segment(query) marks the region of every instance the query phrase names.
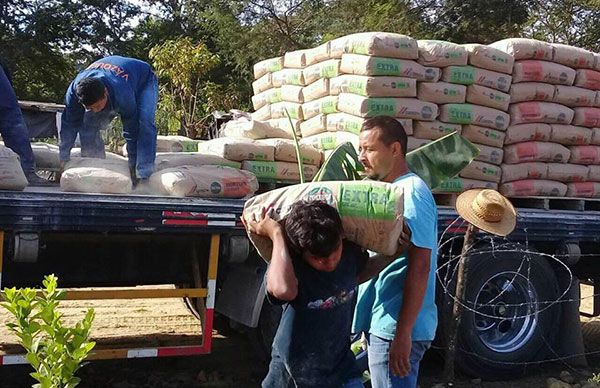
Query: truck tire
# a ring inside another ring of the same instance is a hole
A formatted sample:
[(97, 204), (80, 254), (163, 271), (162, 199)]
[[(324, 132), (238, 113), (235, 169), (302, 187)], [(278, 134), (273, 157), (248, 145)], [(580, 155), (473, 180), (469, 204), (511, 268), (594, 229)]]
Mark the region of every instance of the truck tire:
[[(479, 246), (477, 250), (471, 253), (465, 293), (466, 307), (461, 310), (461, 321), (457, 336), (456, 364), (459, 369), (468, 375), (489, 380), (515, 378), (525, 373), (526, 363), (545, 359), (554, 344), (554, 340), (560, 318), (560, 303), (550, 303), (559, 299), (559, 289), (557, 280), (552, 268), (544, 256), (534, 253), (520, 253), (524, 248), (515, 244), (492, 252), (489, 246)], [(446, 303), (443, 314), (451, 314), (452, 306)], [(455, 282), (451, 282), (450, 287), (453, 293)]]
[(257, 327), (249, 331), (249, 338), (252, 345), (259, 360), (264, 363), (268, 364), (270, 360), (272, 344), (279, 325), (283, 308), (280, 306), (270, 304), (267, 300), (264, 300)]

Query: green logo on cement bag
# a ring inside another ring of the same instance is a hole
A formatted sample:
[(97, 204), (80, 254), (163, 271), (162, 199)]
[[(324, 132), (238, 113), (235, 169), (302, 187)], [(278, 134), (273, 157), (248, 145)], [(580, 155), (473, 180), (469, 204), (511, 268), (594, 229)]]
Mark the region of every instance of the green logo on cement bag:
[(326, 99), (322, 101), (321, 106), (321, 113), (326, 114), (328, 114), (338, 112), (337, 107), (337, 97), (331, 97), (333, 98)]
[(367, 83), (361, 80), (354, 80), (349, 82), (348, 83), (346, 88), (345, 88), (347, 92), (365, 96), (367, 95), (367, 91), (366, 89)]
[(274, 179), (277, 175), (277, 170), (274, 162), (258, 161), (252, 161), (247, 164), (250, 168), (252, 173), (253, 173), (259, 178), (270, 178)]
[(182, 142), (181, 142), (183, 150), (182, 148), (183, 153), (184, 152), (198, 152), (198, 143), (194, 141), (184, 141)]
[(282, 60), (281, 62), (280, 58), (275, 58), (268, 62), (267, 65), (268, 72), (275, 72), (281, 70), (282, 70), (283, 66), (282, 65)]
[(397, 201), (399, 200), (392, 190), (366, 184), (364, 185), (345, 185), (341, 183), (338, 205), (338, 210), (341, 216), (347, 216), (380, 220), (394, 220), (396, 216)]
[(447, 180), (440, 184), (440, 185), (436, 190), (436, 191), (443, 192), (459, 192), (463, 191), (463, 184), (461, 179), (459, 178), (454, 177)]
[(452, 123), (464, 124), (468, 124), (472, 123), (473, 117), (473, 107), (469, 104), (447, 104), (448, 110), (449, 121)]
[(370, 117), (379, 115), (383, 115), (394, 116), (396, 112), (396, 101), (392, 98), (369, 98), (368, 101), (367, 112), (367, 116)]
[(362, 121), (350, 120), (342, 123), (342, 127), (344, 131), (350, 132), (359, 135), (362, 127)]
[(306, 200), (310, 201), (314, 201), (323, 202), (333, 206), (335, 202), (333, 194), (331, 190), (327, 187), (316, 187), (318, 188), (311, 189), (306, 196)]
[(392, 58), (388, 58), (374, 57), (373, 60), (373, 75), (385, 75), (396, 76), (402, 74), (402, 66), (400, 61)]
[(321, 67), (321, 76), (324, 78), (331, 78), (335, 77), (339, 74), (338, 67), (338, 63), (336, 62), (337, 63), (333, 63), (325, 65)]
[(450, 82), (455, 83), (469, 85), (474, 83), (475, 79), (475, 75), (476, 71), (475, 68), (468, 66), (451, 66), (449, 70), (450, 70)]

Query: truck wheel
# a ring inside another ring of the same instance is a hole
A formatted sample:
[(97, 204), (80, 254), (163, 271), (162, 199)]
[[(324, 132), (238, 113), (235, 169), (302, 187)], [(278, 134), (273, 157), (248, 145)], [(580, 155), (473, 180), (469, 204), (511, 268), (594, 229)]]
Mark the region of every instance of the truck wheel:
[(493, 251), (486, 247), (471, 254), (466, 287), (465, 304), (467, 308), (462, 310), (461, 323), (459, 328), (456, 359), (458, 368), (469, 375), (489, 379), (514, 378), (524, 373), (526, 362), (543, 360), (553, 345), (560, 317), (560, 304), (551, 302), (559, 298), (558, 282), (552, 268), (543, 256), (532, 253), (519, 253), (524, 248), (514, 244), (510, 248)]
[(249, 331), (249, 338), (257, 356), (260, 360), (267, 364), (270, 360), (272, 344), (279, 325), (282, 312), (281, 306), (272, 305), (268, 301), (264, 300), (257, 327)]

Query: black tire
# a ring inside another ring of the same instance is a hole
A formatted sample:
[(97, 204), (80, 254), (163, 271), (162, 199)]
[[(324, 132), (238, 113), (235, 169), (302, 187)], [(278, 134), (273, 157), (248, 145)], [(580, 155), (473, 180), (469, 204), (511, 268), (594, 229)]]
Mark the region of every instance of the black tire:
[[(552, 268), (544, 256), (534, 253), (521, 253), (523, 247), (516, 245), (505, 246), (492, 252), (489, 246), (480, 246), (471, 254), (465, 292), (466, 308), (461, 309), (461, 321), (457, 336), (456, 364), (461, 371), (471, 376), (483, 378), (487, 380), (516, 378), (524, 374), (526, 367), (523, 363), (544, 360), (549, 353), (553, 344), (560, 318), (560, 304), (547, 302), (557, 301), (559, 294), (558, 282)], [(451, 303), (443, 304), (441, 326), (450, 315), (452, 310)], [(449, 286), (450, 293), (454, 292), (455, 280)], [(445, 327), (437, 333), (444, 335)]]
[(283, 308), (280, 306), (270, 304), (267, 300), (264, 300), (257, 327), (249, 331), (249, 338), (257, 356), (260, 361), (268, 365), (270, 360), (272, 344), (279, 325)]

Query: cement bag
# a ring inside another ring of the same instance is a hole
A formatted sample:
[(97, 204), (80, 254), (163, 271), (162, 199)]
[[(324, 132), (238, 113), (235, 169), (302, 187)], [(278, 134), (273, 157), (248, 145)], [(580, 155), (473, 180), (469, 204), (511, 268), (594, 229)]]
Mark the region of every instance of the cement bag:
[(501, 178), (502, 172), (500, 166), (474, 160), (461, 171), (459, 175), (464, 178), (487, 181), (499, 183)]
[(182, 153), (157, 153), (155, 161), (155, 171), (158, 171), (171, 168), (176, 168), (182, 166), (192, 166), (196, 167), (210, 165), (225, 166), (238, 169), (241, 167), (241, 163), (235, 161), (231, 161), (216, 155), (207, 155), (196, 153)]
[[(336, 208), (341, 216), (345, 238), (368, 250), (386, 255), (396, 255), (401, 250), (408, 245), (408, 236), (404, 235), (403, 205), (404, 199), (402, 190), (399, 186), (387, 183), (374, 181), (354, 181), (334, 182), (314, 182), (278, 189), (253, 197), (246, 202), (242, 217), (247, 221), (260, 217), (266, 209), (274, 209), (272, 216), (277, 221), (285, 217), (294, 203), (304, 200), (309, 201), (323, 201)], [(259, 253), (266, 260), (270, 260), (272, 248), (272, 243), (270, 239), (249, 233), (249, 237)]]
[(582, 68), (593, 68), (595, 60), (592, 52), (584, 49), (563, 44), (551, 43), (554, 49), (554, 53), (552, 61), (575, 69)]
[(270, 104), (271, 116), (272, 119), (284, 118), (288, 118), (286, 111), (291, 119), (304, 120), (302, 108), (302, 104), (290, 102), (278, 102), (280, 103)]
[(346, 47), (348, 39), (348, 36), (342, 36), (342, 37), (334, 39), (328, 42), (329, 44), (329, 59), (341, 59), (342, 55), (346, 52)]
[(414, 136), (421, 139), (427, 139), (434, 140), (442, 137), (451, 133), (456, 132), (460, 134), (462, 128), (460, 124), (455, 124), (445, 123), (438, 121), (415, 121), (414, 126)]
[[(32, 143), (31, 146), (33, 153), (36, 167), (40, 169), (59, 169), (60, 167), (59, 147), (55, 145), (51, 144), (43, 143)], [(0, 147), (1, 151), (3, 147)]]
[(600, 128), (592, 128), (592, 136), (590, 142), (591, 145), (600, 145)]
[(507, 128), (504, 143), (506, 145), (531, 141), (535, 141), (546, 142), (550, 140), (552, 130), (550, 124), (538, 123), (532, 123), (530, 124), (522, 124), (512, 125)]
[(548, 123), (569, 124), (573, 121), (574, 111), (569, 108), (559, 104), (546, 102), (531, 101), (529, 102), (523, 102), (510, 105), (509, 110), (511, 122), (511, 125), (526, 123)]
[(306, 50), (297, 50), (293, 51), (284, 53), (284, 68), (296, 68), (301, 69), (306, 66)]
[(543, 61), (529, 60), (515, 62), (513, 73), (513, 83), (526, 82), (542, 82), (551, 84), (568, 85), (568, 86), (573, 85), (576, 73), (574, 69), (555, 63)]
[(301, 123), (300, 126), (301, 136), (306, 137), (325, 132), (327, 131), (327, 115), (320, 114), (312, 118)]
[(596, 107), (600, 107), (600, 91), (596, 91), (596, 96), (594, 106)]
[(509, 54), (514, 57), (515, 60), (528, 59), (539, 59), (549, 61), (551, 61), (553, 57), (553, 47), (549, 43), (537, 40), (524, 38), (509, 38), (492, 43), (489, 46)]
[(200, 168), (193, 166), (180, 166), (180, 167), (165, 169), (154, 173), (149, 179), (150, 187), (158, 194), (179, 197), (227, 198), (242, 198), (253, 194), (257, 191), (259, 186), (256, 177), (249, 172), (223, 166), (203, 166)]
[(305, 52), (306, 67), (329, 59), (329, 41), (314, 48), (308, 49)]
[(564, 197), (567, 191), (567, 185), (560, 182), (548, 180), (519, 180), (501, 184), (500, 187), (499, 192), (506, 196), (549, 196)]
[(130, 175), (129, 166), (127, 160), (105, 159), (89, 158), (85, 158), (73, 158), (66, 164), (65, 169), (61, 176), (60, 182), (61, 190), (67, 192), (103, 193), (104, 194), (127, 194), (132, 192), (132, 183)]
[(0, 190), (23, 190), (28, 184), (28, 182), (23, 171), (17, 154), (9, 148), (3, 145), (0, 145)]
[(222, 134), (224, 137), (240, 139), (259, 139), (277, 137), (292, 138), (293, 136), (290, 131), (286, 131), (271, 125), (267, 122), (254, 120), (248, 120), (244, 118), (241, 118), (237, 120), (232, 120), (225, 123), (222, 130)]
[(530, 179), (543, 180), (547, 179), (548, 173), (548, 163), (532, 162), (527, 163), (511, 164), (502, 164), (502, 183), (507, 182)]
[(408, 36), (399, 34), (383, 32), (366, 32), (364, 33), (358, 33), (346, 36), (345, 48), (345, 52), (356, 54), (394, 58), (418, 59), (418, 46), (416, 40)]
[(510, 99), (510, 95), (490, 88), (478, 85), (469, 85), (467, 88), (466, 101), (472, 104), (490, 107), (504, 111), (508, 110)]
[(443, 69), (441, 80), (452, 83), (467, 85), (475, 84), (488, 87), (502, 91), (508, 92), (511, 86), (512, 78), (510, 75), (505, 74), (483, 69), (479, 69), (471, 66), (450, 66)]
[[(296, 150), (295, 145), (293, 140), (285, 139), (264, 139), (258, 141), (259, 143), (274, 147), (275, 151), (274, 157), (276, 161), (292, 162), (295, 163), (297, 162)], [(321, 151), (309, 145), (303, 144), (299, 144), (302, 161), (305, 164), (316, 166), (320, 166), (322, 159), (322, 155)]]
[(302, 104), (302, 109), (304, 120), (307, 120), (316, 116), (320, 114), (328, 114), (338, 112), (338, 96), (327, 96), (322, 98)]
[(555, 163), (548, 163), (548, 179), (557, 181), (565, 183), (572, 182), (581, 182), (587, 180), (589, 172), (589, 168), (585, 166), (573, 164)]
[(590, 144), (592, 134), (592, 130), (584, 127), (575, 126), (571, 125), (567, 125), (551, 124), (552, 131), (551, 132), (550, 141), (564, 145), (585, 145)]
[(261, 108), (251, 113), (251, 118), (254, 120), (260, 121), (269, 120), (271, 117), (271, 111), (270, 104), (267, 104)]
[(436, 68), (423, 66), (414, 61), (390, 58), (372, 57), (363, 55), (347, 54), (343, 54), (341, 62), (341, 69), (342, 73), (372, 76), (399, 76), (417, 79), (418, 81), (433, 82), (438, 82), (440, 75), (440, 69)]
[(284, 68), (283, 61), (283, 57), (275, 57), (277, 58), (272, 58), (264, 60), (259, 62), (254, 65), (254, 79), (258, 79), (268, 73), (272, 73), (280, 70)]
[(430, 121), (434, 120), (438, 114), (438, 108), (436, 104), (422, 101), (412, 98), (392, 98), (364, 97), (353, 94), (345, 93), (339, 94), (338, 107), (339, 111), (362, 117), (371, 117), (381, 115), (419, 120)]
[(566, 197), (588, 198), (596, 198), (600, 197), (600, 183), (594, 182), (576, 182), (574, 183), (568, 183)]
[(330, 85), (330, 80), (326, 78), (322, 78), (304, 87), (303, 92), (304, 102), (312, 101), (329, 95)]
[(503, 158), (503, 154), (504, 152), (502, 148), (493, 147), (480, 144), (474, 144), (480, 150), (479, 155), (475, 159), (475, 160), (493, 164), (498, 165), (502, 164)]
[(600, 165), (590, 165), (588, 166), (587, 166), (589, 171), (587, 180), (591, 181), (600, 182)]
[(600, 127), (600, 108), (584, 107), (578, 107), (574, 109), (574, 117), (572, 123), (574, 125), (578, 125), (591, 128), (594, 127)]
[(316, 81), (320, 78), (330, 78), (337, 77), (340, 73), (340, 60), (336, 59), (331, 59), (307, 67), (303, 70), (304, 78), (307, 85)]
[(295, 85), (283, 85), (281, 88), (281, 100), (284, 101), (298, 103), (304, 103), (303, 87)]
[(495, 130), (488, 128), (475, 125), (463, 125), (461, 135), (468, 140), (472, 142), (498, 148), (500, 148), (504, 145), (505, 133), (500, 131)]
[(253, 91), (255, 95), (260, 93), (273, 87), (271, 79), (271, 73), (267, 73), (252, 83)]
[(234, 161), (255, 160), (274, 161), (274, 147), (258, 143), (252, 140), (245, 139), (216, 138), (199, 144), (199, 148), (198, 152), (204, 154), (210, 154), (220, 156), (226, 159)]
[(329, 150), (334, 149), (338, 146), (344, 143), (349, 142), (358, 150), (359, 137), (355, 134), (347, 132), (339, 132), (327, 132), (303, 138), (300, 141), (301, 144), (311, 145), (316, 148), (322, 150)]
[[(127, 147), (126, 146), (122, 148), (124, 155), (122, 155), (115, 153), (109, 152), (105, 152), (106, 159), (110, 160), (127, 161), (128, 159), (126, 158), (127, 154), (127, 150), (126, 152)], [(71, 151), (71, 158), (81, 158), (81, 148), (73, 148)], [(194, 151), (188, 151), (191, 152), (196, 152)]]
[(463, 46), (468, 51), (469, 55), (468, 64), (476, 67), (503, 73), (508, 74), (512, 73), (514, 62), (514, 57), (511, 55), (492, 47), (480, 44), (464, 44)]
[(567, 148), (559, 144), (546, 142), (531, 141), (505, 146), (504, 151), (504, 163), (513, 164), (528, 162), (546, 162), (567, 163), (571, 155), (571, 151)]
[(585, 165), (600, 165), (600, 147), (588, 145), (582, 146), (573, 146), (569, 147), (571, 153), (569, 163)]
[[(252, 172), (259, 180), (281, 180), (295, 182), (299, 182), (300, 180), (299, 167), (297, 163), (286, 162), (250, 161), (244, 161), (242, 164), (242, 169)], [(304, 176), (306, 180), (312, 180), (318, 171), (318, 167), (309, 165), (303, 165)]]
[(271, 136), (271, 132), (267, 137), (286, 138), (293, 138), (293, 131), (295, 131), (296, 135), (300, 136), (300, 125), (301, 121), (296, 119), (291, 119), (291, 125), (290, 123), (290, 119), (286, 118), (270, 119), (266, 122), (273, 128), (278, 129), (284, 131), (285, 135), (282, 134), (277, 136)]
[(555, 93), (552, 101), (569, 107), (590, 106), (590, 107), (594, 105), (596, 97), (596, 92), (587, 89), (571, 86), (565, 86), (557, 85), (555, 88)]
[(166, 136), (158, 135), (157, 137), (156, 152), (196, 152), (198, 148), (198, 141), (184, 136), (180, 136), (172, 135)]
[[(345, 113), (334, 113), (326, 116), (327, 124), (327, 131), (344, 131), (353, 133), (358, 135), (359, 134), (363, 124), (366, 119), (361, 117), (355, 116)], [(413, 135), (413, 120), (396, 118), (396, 119), (403, 127), (407, 135)]]
[(473, 124), (500, 130), (505, 130), (508, 126), (511, 117), (506, 113), (496, 109), (470, 104), (446, 104), (440, 106), (440, 113), (439, 120), (445, 122), (460, 124)]
[(489, 189), (498, 190), (498, 184), (494, 182), (479, 180), (472, 179), (459, 177), (454, 177), (442, 183), (439, 187), (434, 190), (435, 192), (446, 193), (459, 193), (467, 190), (480, 188), (485, 189)]
[(271, 76), (272, 83), (274, 87), (280, 87), (283, 85), (290, 85), (305, 86), (306, 84), (304, 76), (302, 69), (283, 69), (273, 73)]
[(432, 142), (432, 140), (426, 139), (422, 139), (416, 138), (412, 136), (408, 136), (407, 141), (407, 152), (409, 152), (417, 149), (431, 142)]
[(417, 99), (438, 104), (455, 103), (464, 103), (466, 99), (466, 85), (453, 84), (444, 82), (420, 82), (417, 87)]
[(510, 102), (515, 103), (529, 101), (552, 101), (555, 91), (555, 86), (550, 84), (535, 82), (523, 82), (521, 83), (512, 83), (510, 90)]
[(468, 51), (462, 46), (451, 42), (436, 40), (417, 40), (418, 50), (418, 63), (426, 66), (443, 67), (454, 65), (466, 65), (468, 60)]
[(279, 87), (275, 87), (255, 95), (251, 98), (254, 109), (257, 110), (265, 106), (265, 105), (280, 102), (282, 101), (281, 89)]
[(332, 80), (336, 94), (343, 93), (351, 93), (363, 96), (376, 97), (415, 97), (417, 93), (417, 83), (415, 79), (401, 77), (383, 76), (372, 77), (368, 76), (352, 75), (343, 75)]
[(578, 69), (576, 72), (576, 78), (575, 76), (574, 86), (576, 86), (588, 89), (596, 90), (600, 90), (600, 73), (599, 71), (584, 69)]

